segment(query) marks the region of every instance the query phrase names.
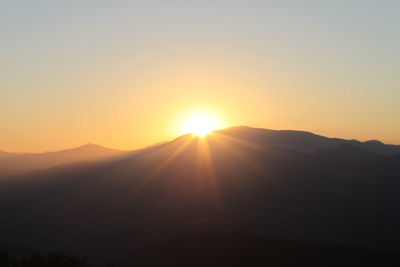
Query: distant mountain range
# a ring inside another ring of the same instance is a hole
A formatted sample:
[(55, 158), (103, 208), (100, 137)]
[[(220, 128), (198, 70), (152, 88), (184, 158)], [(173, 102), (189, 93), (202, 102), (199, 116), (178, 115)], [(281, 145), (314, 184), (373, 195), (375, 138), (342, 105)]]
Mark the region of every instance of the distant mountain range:
[[(348, 140), (336, 138), (330, 138), (303, 131), (279, 130), (271, 130), (242, 126), (238, 126), (216, 131), (218, 133), (247, 142), (256, 146), (281, 149), (297, 152), (310, 153), (314, 153), (319, 151), (344, 145), (349, 145), (364, 150), (387, 156), (400, 155), (400, 145), (390, 145), (374, 140), (363, 142), (355, 140)], [(20, 174), (33, 171), (76, 162), (106, 160), (119, 157), (133, 153), (133, 151), (122, 151), (103, 147), (99, 145), (91, 144), (88, 144), (75, 148), (52, 152), (36, 153), (11, 153), (0, 150), (0, 177)], [(146, 149), (158, 146), (169, 142), (163, 141), (148, 147)]]
[(116, 150), (107, 148), (93, 144), (88, 144), (75, 148), (52, 152), (36, 153), (9, 153), (0, 151), (0, 177), (14, 175), (52, 167), (76, 162), (91, 161), (105, 160), (120, 157), (133, 152)]
[[(235, 236), (250, 235), (245, 244), (265, 237), (296, 241), (296, 247), (313, 242), (345, 246), (344, 253), (351, 253), (353, 247), (363, 247), (362, 251), (384, 251), (374, 254), (374, 260), (400, 252), (400, 220), (399, 205), (400, 171), (400, 153), (395, 152), (398, 147), (375, 142), (363, 142), (328, 138), (305, 132), (291, 131), (276, 131), (243, 127), (232, 127), (201, 138), (190, 135), (184, 135), (174, 140), (134, 152), (113, 152), (91, 145), (76, 150), (40, 156), (58, 158), (61, 165), (0, 179), (0, 249), (13, 247), (16, 254), (29, 249), (54, 251), (63, 250), (70, 253), (87, 255), (99, 264), (109, 261), (123, 264), (136, 255), (152, 256), (152, 248), (162, 251), (157, 254), (157, 261), (163, 262), (163, 251), (170, 245), (178, 249), (183, 245), (168, 241), (184, 236), (191, 236), (200, 232), (209, 232), (228, 235), (228, 241), (223, 237), (221, 242), (238, 242), (237, 247), (242, 249)], [(268, 241), (266, 247), (273, 247), (272, 241)]]
[(0, 150), (0, 159), (10, 157), (16, 156), (24, 154), (25, 153), (13, 153), (7, 152)]
[(216, 131), (218, 132), (259, 146), (284, 149), (307, 153), (313, 153), (326, 148), (339, 146), (345, 144), (357, 147), (369, 151), (384, 155), (391, 155), (400, 154), (400, 145), (388, 145), (376, 140), (373, 140), (362, 142), (355, 140), (348, 140), (336, 138), (330, 138), (303, 131), (281, 130), (271, 130), (256, 128), (252, 128), (244, 126), (238, 126)]

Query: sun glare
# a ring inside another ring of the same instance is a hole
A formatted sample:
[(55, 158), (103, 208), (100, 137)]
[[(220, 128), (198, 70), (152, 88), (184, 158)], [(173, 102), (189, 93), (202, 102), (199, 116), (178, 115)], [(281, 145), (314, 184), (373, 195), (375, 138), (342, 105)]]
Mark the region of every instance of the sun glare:
[(182, 133), (192, 133), (195, 135), (202, 137), (219, 128), (219, 123), (216, 117), (210, 116), (206, 114), (202, 113), (198, 113), (188, 118), (183, 122), (182, 127)]

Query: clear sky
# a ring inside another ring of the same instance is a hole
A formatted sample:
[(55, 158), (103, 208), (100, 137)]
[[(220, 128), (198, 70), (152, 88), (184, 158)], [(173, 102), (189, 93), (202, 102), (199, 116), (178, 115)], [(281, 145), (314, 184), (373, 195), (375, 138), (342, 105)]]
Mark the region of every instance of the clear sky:
[(379, 0), (285, 1), (250, 0), (154, 1), (38, 1), (0, 1), (0, 149), (10, 151), (33, 151), (56, 150), (92, 142), (114, 148), (133, 149), (178, 136), (179, 125), (185, 117), (198, 110), (203, 110), (218, 117), (222, 126), (243, 125), (274, 129), (301, 129), (333, 137), (381, 140), (388, 143), (400, 144), (400, 1)]

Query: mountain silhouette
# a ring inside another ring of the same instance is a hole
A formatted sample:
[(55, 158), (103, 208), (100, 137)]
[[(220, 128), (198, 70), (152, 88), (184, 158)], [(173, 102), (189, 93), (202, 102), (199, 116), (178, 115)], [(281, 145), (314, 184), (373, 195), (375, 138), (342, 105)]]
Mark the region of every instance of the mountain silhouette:
[(7, 152), (0, 150), (0, 159), (5, 158), (12, 157), (24, 154), (22, 153), (13, 153)]
[(386, 145), (379, 141), (373, 140), (362, 142), (355, 140), (348, 140), (336, 138), (330, 138), (303, 131), (281, 130), (271, 130), (256, 128), (252, 128), (244, 126), (238, 126), (216, 131), (222, 134), (243, 140), (253, 144), (265, 147), (272, 147), (307, 153), (312, 153), (328, 147), (335, 147), (344, 144), (350, 145), (369, 151), (384, 155), (391, 155), (400, 154), (400, 145)]
[[(343, 145), (347, 145), (378, 154), (387, 156), (400, 155), (400, 146), (392, 145), (388, 145), (376, 140), (362, 142), (355, 140), (348, 140), (336, 138), (330, 138), (303, 131), (279, 130), (271, 130), (241, 126), (237, 126), (221, 130), (215, 132), (223, 135), (244, 141), (257, 146), (264, 147), (282, 149), (295, 152), (312, 153), (329, 148), (339, 147)], [(105, 160), (115, 158), (134, 153), (134, 151), (123, 151), (106, 148), (101, 146), (90, 143), (79, 147), (60, 151), (39, 153), (13, 153), (5, 152), (0, 150), (0, 177), (15, 175), (75, 162)], [(144, 150), (160, 146), (169, 142), (163, 141), (144, 148)]]
[(106, 148), (95, 144), (88, 144), (75, 148), (52, 152), (36, 153), (14, 153), (0, 152), (0, 177), (14, 175), (37, 170), (53, 167), (59, 165), (71, 163), (75, 162), (103, 160), (125, 155), (129, 151), (123, 151)]
[(103, 263), (111, 260), (115, 262), (130, 258), (133, 252), (177, 238), (201, 232), (228, 233), (243, 233), (262, 238), (268, 237), (301, 242), (315, 242), (349, 247), (365, 247), (374, 251), (385, 251), (389, 254), (399, 252), (400, 231), (398, 227), (400, 220), (398, 209), (398, 193), (400, 166), (400, 157), (377, 153), (353, 145), (353, 141), (344, 142), (303, 132), (274, 131), (244, 127), (235, 127), (218, 131), (203, 138), (187, 135), (182, 136), (170, 142), (147, 148), (111, 161), (80, 162), (37, 171), (0, 180), (1, 244), (17, 244), (22, 247), (44, 250), (61, 250), (71, 253), (87, 255), (96, 262)]

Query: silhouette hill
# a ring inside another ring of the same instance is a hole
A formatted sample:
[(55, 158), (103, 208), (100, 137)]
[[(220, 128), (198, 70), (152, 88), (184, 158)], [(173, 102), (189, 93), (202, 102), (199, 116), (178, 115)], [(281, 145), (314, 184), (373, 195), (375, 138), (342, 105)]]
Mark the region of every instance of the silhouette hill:
[[(365, 150), (349, 141), (336, 146), (326, 145), (325, 138), (302, 132), (298, 138), (312, 147), (308, 149), (287, 132), (272, 146), (269, 129), (263, 137), (264, 130), (245, 127), (238, 127), (218, 131), (203, 138), (185, 135), (170, 142), (148, 148), (112, 161), (70, 164), (0, 180), (1, 243), (5, 247), (10, 244), (47, 251), (62, 250), (68, 253), (85, 255), (97, 262), (124, 262), (142, 248), (162, 246), (167, 241), (201, 232), (226, 233), (244, 233), (259, 238), (270, 237), (295, 241), (300, 245), (312, 242), (345, 246), (347, 251), (353, 247), (365, 247), (374, 251), (388, 251), (382, 254), (373, 254), (379, 258), (399, 251), (400, 232), (399, 226), (398, 198), (400, 159), (398, 155), (391, 156)], [(290, 145), (284, 144), (288, 137)]]
[(312, 153), (325, 148), (338, 146), (342, 144), (347, 144), (369, 151), (384, 155), (393, 155), (400, 154), (400, 145), (387, 145), (377, 140), (373, 140), (362, 142), (355, 140), (348, 140), (336, 138), (330, 138), (303, 131), (281, 130), (271, 130), (256, 128), (252, 128), (244, 126), (238, 126), (216, 131), (225, 135), (247, 141), (247, 142), (264, 147), (272, 147), (307, 153)]
[(13, 153), (7, 152), (0, 150), (0, 159), (5, 158), (16, 156), (24, 154), (22, 153)]
[(0, 152), (0, 177), (14, 175), (52, 167), (64, 164), (75, 163), (73, 162), (89, 161), (104, 160), (125, 155), (129, 152), (105, 148), (101, 146), (93, 144), (87, 144), (76, 148), (53, 152), (35, 153), (14, 153)]

